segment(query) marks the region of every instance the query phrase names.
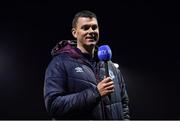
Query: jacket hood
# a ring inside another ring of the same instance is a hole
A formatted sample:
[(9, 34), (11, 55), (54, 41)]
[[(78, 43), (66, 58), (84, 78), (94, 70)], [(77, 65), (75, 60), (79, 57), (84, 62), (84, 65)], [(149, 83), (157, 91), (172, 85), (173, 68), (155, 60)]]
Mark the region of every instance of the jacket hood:
[[(77, 44), (76, 40), (63, 40), (59, 42), (58, 42), (52, 50), (51, 53), (52, 56), (55, 56), (61, 53), (68, 53), (71, 57), (76, 58), (80, 58), (81, 54), (82, 55), (81, 51), (77, 48)], [(96, 60), (97, 58), (97, 56), (98, 46), (95, 46), (95, 50), (94, 54), (95, 54), (94, 56)]]
[(76, 49), (77, 42), (76, 44), (76, 40), (63, 40), (59, 42), (58, 42), (52, 50), (51, 53), (52, 56), (55, 56), (61, 53), (66, 53), (70, 54), (70, 56), (75, 58), (79, 58), (81, 53), (80, 54), (80, 50), (78, 51), (77, 47)]

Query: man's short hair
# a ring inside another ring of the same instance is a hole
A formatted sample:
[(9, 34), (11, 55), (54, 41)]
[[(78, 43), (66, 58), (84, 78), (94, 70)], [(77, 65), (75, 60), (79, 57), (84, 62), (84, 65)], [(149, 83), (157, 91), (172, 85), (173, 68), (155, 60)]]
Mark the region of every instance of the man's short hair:
[(94, 18), (96, 18), (97, 20), (97, 18), (96, 14), (92, 12), (87, 10), (82, 10), (84, 11), (81, 11), (75, 14), (74, 18), (72, 22), (72, 27), (75, 28), (77, 24), (78, 18), (81, 17)]

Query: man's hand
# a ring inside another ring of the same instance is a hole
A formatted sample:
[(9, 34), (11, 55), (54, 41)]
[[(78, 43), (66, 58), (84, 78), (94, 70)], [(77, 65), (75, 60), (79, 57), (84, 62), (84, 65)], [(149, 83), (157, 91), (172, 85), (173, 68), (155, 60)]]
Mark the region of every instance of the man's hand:
[(110, 77), (104, 77), (104, 79), (100, 82), (98, 83), (97, 87), (101, 96), (103, 97), (108, 95), (113, 92), (114, 92), (114, 83), (111, 79)]

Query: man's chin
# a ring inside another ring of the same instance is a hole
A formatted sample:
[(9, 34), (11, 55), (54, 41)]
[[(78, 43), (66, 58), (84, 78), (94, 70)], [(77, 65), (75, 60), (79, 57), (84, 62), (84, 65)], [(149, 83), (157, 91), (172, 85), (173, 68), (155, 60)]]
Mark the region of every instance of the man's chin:
[(98, 43), (95, 41), (91, 42), (90, 42), (86, 45), (93, 46), (94, 46)]
[(94, 43), (91, 43), (87, 44), (87, 46), (92, 47), (96, 46), (96, 45), (95, 41)]

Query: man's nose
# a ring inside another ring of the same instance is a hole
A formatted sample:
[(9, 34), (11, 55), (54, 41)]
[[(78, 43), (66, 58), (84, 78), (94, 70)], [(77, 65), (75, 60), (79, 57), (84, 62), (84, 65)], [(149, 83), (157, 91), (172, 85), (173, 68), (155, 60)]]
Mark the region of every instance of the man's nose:
[(92, 27), (89, 28), (89, 33), (95, 32), (94, 31), (92, 28)]

